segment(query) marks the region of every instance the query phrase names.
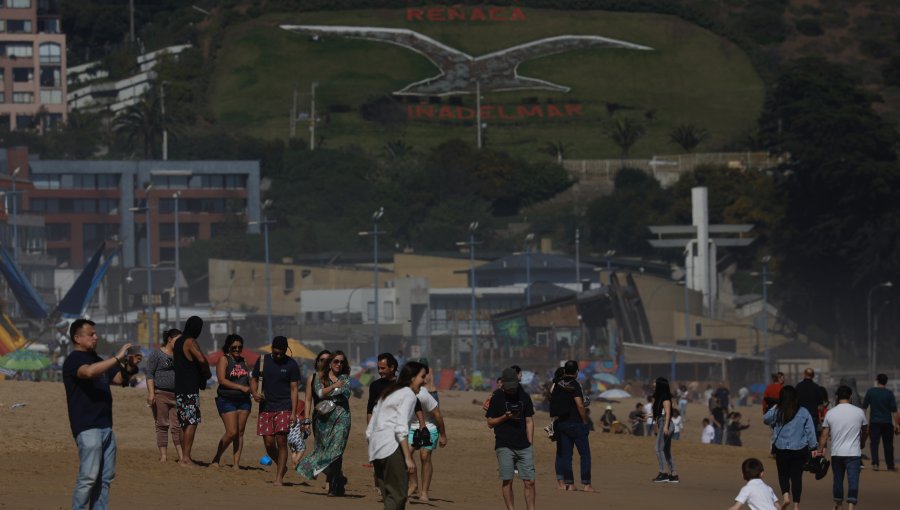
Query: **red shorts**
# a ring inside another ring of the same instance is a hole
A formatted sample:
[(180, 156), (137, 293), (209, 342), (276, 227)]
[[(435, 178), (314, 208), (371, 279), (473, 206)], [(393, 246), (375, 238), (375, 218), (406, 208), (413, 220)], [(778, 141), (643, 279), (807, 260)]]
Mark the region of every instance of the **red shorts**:
[(290, 427), (290, 410), (273, 412), (260, 412), (257, 425), (257, 435), (262, 436), (271, 436), (280, 433), (288, 434)]

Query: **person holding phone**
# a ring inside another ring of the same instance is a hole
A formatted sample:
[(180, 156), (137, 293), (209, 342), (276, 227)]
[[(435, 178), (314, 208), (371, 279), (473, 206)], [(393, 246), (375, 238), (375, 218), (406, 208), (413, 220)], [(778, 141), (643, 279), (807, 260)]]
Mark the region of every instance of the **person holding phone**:
[(516, 470), (524, 485), (526, 509), (534, 510), (536, 501), (533, 443), (534, 426), (533, 421), (534, 407), (530, 397), (520, 386), (515, 368), (507, 368), (501, 373), (502, 388), (493, 392), (486, 415), (487, 426), (495, 432), (495, 451), (498, 461), (502, 496), (508, 510), (514, 510), (513, 480)]

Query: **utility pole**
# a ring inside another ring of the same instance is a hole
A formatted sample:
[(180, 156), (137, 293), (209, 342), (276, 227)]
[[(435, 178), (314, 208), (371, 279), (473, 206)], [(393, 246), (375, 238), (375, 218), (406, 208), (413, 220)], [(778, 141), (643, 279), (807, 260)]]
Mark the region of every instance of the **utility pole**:
[(478, 150), (482, 148), (482, 129), (481, 106), (480, 81), (476, 81), (476, 124), (477, 146)]
[(316, 117), (315, 96), (318, 83), (314, 81), (311, 85), (311, 101), (309, 125), (310, 137), (310, 149), (311, 151), (315, 149), (315, 139)]
[(289, 138), (291, 139), (295, 138), (296, 134), (296, 128), (298, 101), (298, 86), (297, 82), (294, 82), (293, 97), (289, 127)]
[(165, 115), (166, 117), (165, 106), (165, 93), (164, 82), (160, 84), (161, 111), (162, 119), (161, 119), (163, 127), (162, 152), (162, 157), (163, 161), (167, 161), (168, 151), (168, 140)]
[(129, 41), (133, 44), (135, 40), (134, 11), (134, 0), (129, 0)]

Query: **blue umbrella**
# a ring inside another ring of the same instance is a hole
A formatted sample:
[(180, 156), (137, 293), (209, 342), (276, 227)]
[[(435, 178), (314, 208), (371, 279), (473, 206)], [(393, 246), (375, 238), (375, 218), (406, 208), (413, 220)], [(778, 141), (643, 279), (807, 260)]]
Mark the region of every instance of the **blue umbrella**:
[(766, 386), (765, 384), (761, 383), (757, 383), (753, 384), (748, 388), (751, 393), (756, 394), (760, 394), (764, 393)]
[(593, 378), (594, 380), (609, 384), (610, 385), (617, 385), (621, 384), (620, 379), (611, 373), (604, 372), (594, 373)]

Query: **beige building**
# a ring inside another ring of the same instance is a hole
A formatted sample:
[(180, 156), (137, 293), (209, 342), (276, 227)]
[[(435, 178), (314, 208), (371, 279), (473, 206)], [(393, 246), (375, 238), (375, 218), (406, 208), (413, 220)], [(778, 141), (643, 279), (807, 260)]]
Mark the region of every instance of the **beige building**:
[(3, 85), (0, 94), (0, 129), (18, 130), (29, 129), (44, 130), (67, 120), (66, 53), (65, 35), (61, 33), (58, 0), (4, 0), (0, 5), (0, 79)]

